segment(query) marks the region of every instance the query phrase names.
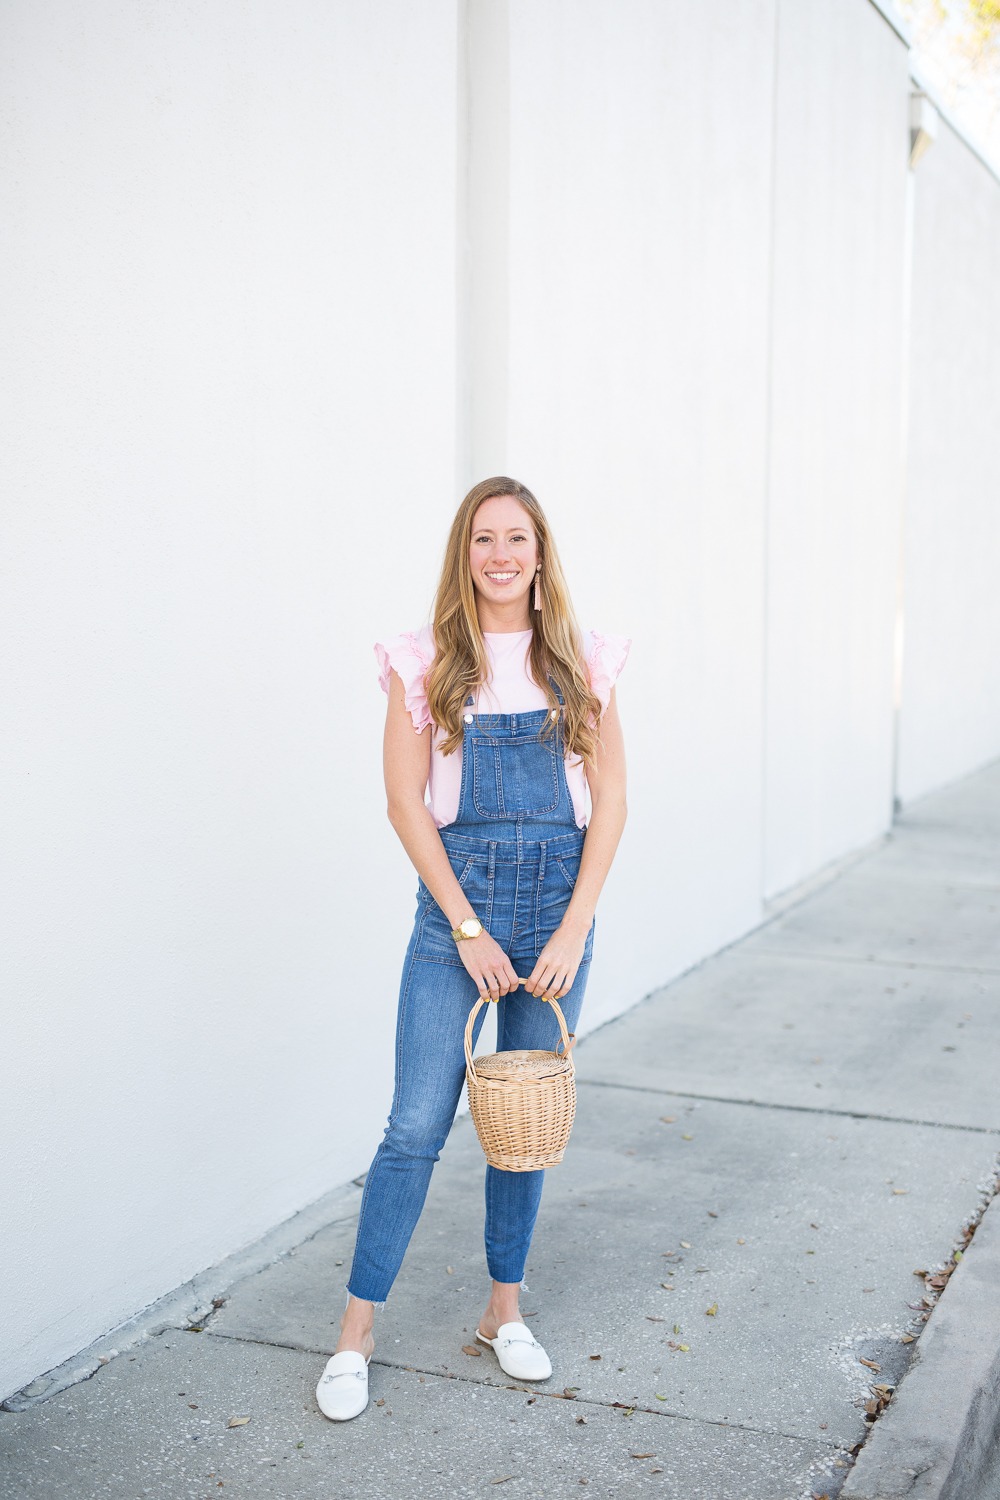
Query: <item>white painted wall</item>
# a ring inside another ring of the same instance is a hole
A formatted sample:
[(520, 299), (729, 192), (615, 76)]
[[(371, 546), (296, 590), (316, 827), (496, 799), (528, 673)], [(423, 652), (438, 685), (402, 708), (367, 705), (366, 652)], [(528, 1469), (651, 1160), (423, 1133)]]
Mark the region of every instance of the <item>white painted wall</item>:
[(789, 0), (781, 5), (778, 68), (767, 570), (765, 897), (777, 895), (845, 852), (868, 844), (889, 825), (892, 803), (892, 649), (901, 493), (900, 453), (903, 267), (909, 82), (906, 49), (872, 5)]
[[(693, 0), (257, 0), (137, 8), (126, 0), (15, 0), (4, 11), (0, 54), (11, 144), (2, 173), (7, 516), (3, 694), (10, 731), (4, 908), (10, 987), (1, 1088), (3, 1240), (0, 1391), (4, 1395), (368, 1164), (390, 1102), (392, 1017), (415, 880), (382, 814), (379, 695), (370, 643), (425, 619), (454, 500), (471, 478), (504, 468), (531, 484), (551, 512), (584, 624), (636, 638), (619, 696), (630, 742), (632, 819), (601, 910), (587, 1026), (597, 1024), (759, 921), (765, 898), (887, 826), (895, 540), (899, 500), (900, 290), (907, 89), (904, 46), (867, 0), (740, 0), (725, 25)], [(960, 770), (987, 755), (992, 728), (959, 724), (941, 755)], [(996, 247), (1000, 231), (984, 206), (977, 244)], [(913, 646), (914, 703), (931, 677)], [(950, 427), (941, 444), (972, 443), (970, 423)], [(927, 561), (929, 619), (943, 587)], [(955, 642), (984, 618), (970, 605)]]
[(936, 140), (915, 171), (909, 423), (905, 526), (905, 627), (898, 794), (905, 803), (1000, 755), (1000, 454), (996, 414), (1000, 409), (1000, 182), (942, 122)]
[(633, 635), (634, 649), (618, 693), (629, 738), (631, 820), (602, 904), (587, 1008), (590, 1019), (604, 1019), (760, 919), (761, 731), (768, 256), (775, 12), (772, 2), (735, 7), (723, 38), (708, 8), (650, 0), (622, 9), (599, 0), (511, 0), (510, 400), (509, 468), (530, 478), (551, 509), (583, 625)]
[(139, 8), (128, 0), (29, 0), (5, 6), (1, 50), (8, 142), (1, 193), (5, 299), (4, 719), (8, 727), (4, 914), (9, 1003), (3, 1033), (1, 1388), (4, 1396), (159, 1295), (363, 1168), (385, 1116), (398, 965), (411, 920), (413, 881), (382, 813), (380, 700), (371, 641), (423, 617), (455, 491), (455, 7), (442, 0), (240, 5), (223, 0)]

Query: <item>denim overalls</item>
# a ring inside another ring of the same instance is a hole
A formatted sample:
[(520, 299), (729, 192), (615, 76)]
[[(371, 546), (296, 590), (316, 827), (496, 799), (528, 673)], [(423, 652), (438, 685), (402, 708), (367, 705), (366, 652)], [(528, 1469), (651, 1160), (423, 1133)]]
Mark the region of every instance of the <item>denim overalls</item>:
[[(474, 715), (471, 697), (465, 709), (461, 792), (457, 819), (440, 831), (451, 865), (477, 916), (510, 958), (518, 976), (527, 977), (544, 945), (561, 922), (572, 893), (584, 842), (567, 785), (561, 724), (542, 740), (550, 710), (498, 716)], [(465, 1076), (463, 1029), (479, 991), (457, 954), (449, 922), (421, 880), (415, 922), (404, 965), (398, 1009), (395, 1092), (387, 1129), (367, 1175), (348, 1290), (357, 1297), (381, 1304), (389, 1292), (422, 1209), (433, 1168), (454, 1119)], [(544, 1172), (505, 1173), (486, 1165), (486, 1250), (490, 1277), (504, 1283), (521, 1282), (541, 1196)], [(554, 1048), (560, 1035), (552, 1009), (520, 988), (498, 1003), (498, 1050)], [(588, 978), (593, 942), (593, 924), (573, 987), (560, 1002), (570, 1030), (575, 1030)]]

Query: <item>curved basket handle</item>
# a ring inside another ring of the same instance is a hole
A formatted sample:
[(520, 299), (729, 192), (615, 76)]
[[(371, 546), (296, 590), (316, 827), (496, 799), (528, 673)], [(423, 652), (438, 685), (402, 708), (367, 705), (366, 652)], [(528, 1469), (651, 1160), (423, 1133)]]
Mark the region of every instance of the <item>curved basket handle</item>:
[[(487, 998), (480, 996), (475, 1005), (470, 1011), (465, 1029), (464, 1046), (468, 1072), (474, 1082), (478, 1082), (478, 1076), (475, 1071), (472, 1055), (472, 1038), (475, 1019), (482, 1007), (492, 1002)], [(568, 1032), (563, 1011), (556, 1000), (540, 997), (543, 1003), (550, 1003), (560, 1026), (562, 1050), (560, 1054), (558, 1042), (554, 1053), (558, 1057), (567, 1057), (575, 1044), (576, 1037)], [(527, 980), (519, 978), (518, 985), (527, 984)]]

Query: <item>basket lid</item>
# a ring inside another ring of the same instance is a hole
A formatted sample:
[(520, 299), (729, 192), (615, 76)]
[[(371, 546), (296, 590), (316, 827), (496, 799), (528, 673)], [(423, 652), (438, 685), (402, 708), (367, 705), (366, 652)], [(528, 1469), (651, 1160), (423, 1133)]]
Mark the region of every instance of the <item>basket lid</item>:
[(560, 1057), (551, 1051), (541, 1050), (515, 1050), (495, 1053), (474, 1059), (476, 1073), (480, 1078), (497, 1079), (530, 1079), (541, 1080), (563, 1076), (574, 1072), (572, 1057)]

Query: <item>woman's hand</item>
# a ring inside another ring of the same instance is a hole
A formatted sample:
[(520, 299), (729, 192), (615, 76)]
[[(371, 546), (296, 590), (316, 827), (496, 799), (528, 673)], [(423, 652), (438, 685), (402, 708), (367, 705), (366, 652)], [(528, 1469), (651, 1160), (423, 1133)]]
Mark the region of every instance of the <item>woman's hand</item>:
[(467, 971), (475, 982), (482, 998), (495, 1000), (518, 987), (518, 977), (507, 955), (485, 929), (478, 937), (457, 942), (458, 953)]
[(589, 928), (580, 933), (562, 924), (553, 934), (537, 959), (531, 975), (526, 982), (526, 992), (545, 999), (559, 999), (570, 990), (582, 960)]

